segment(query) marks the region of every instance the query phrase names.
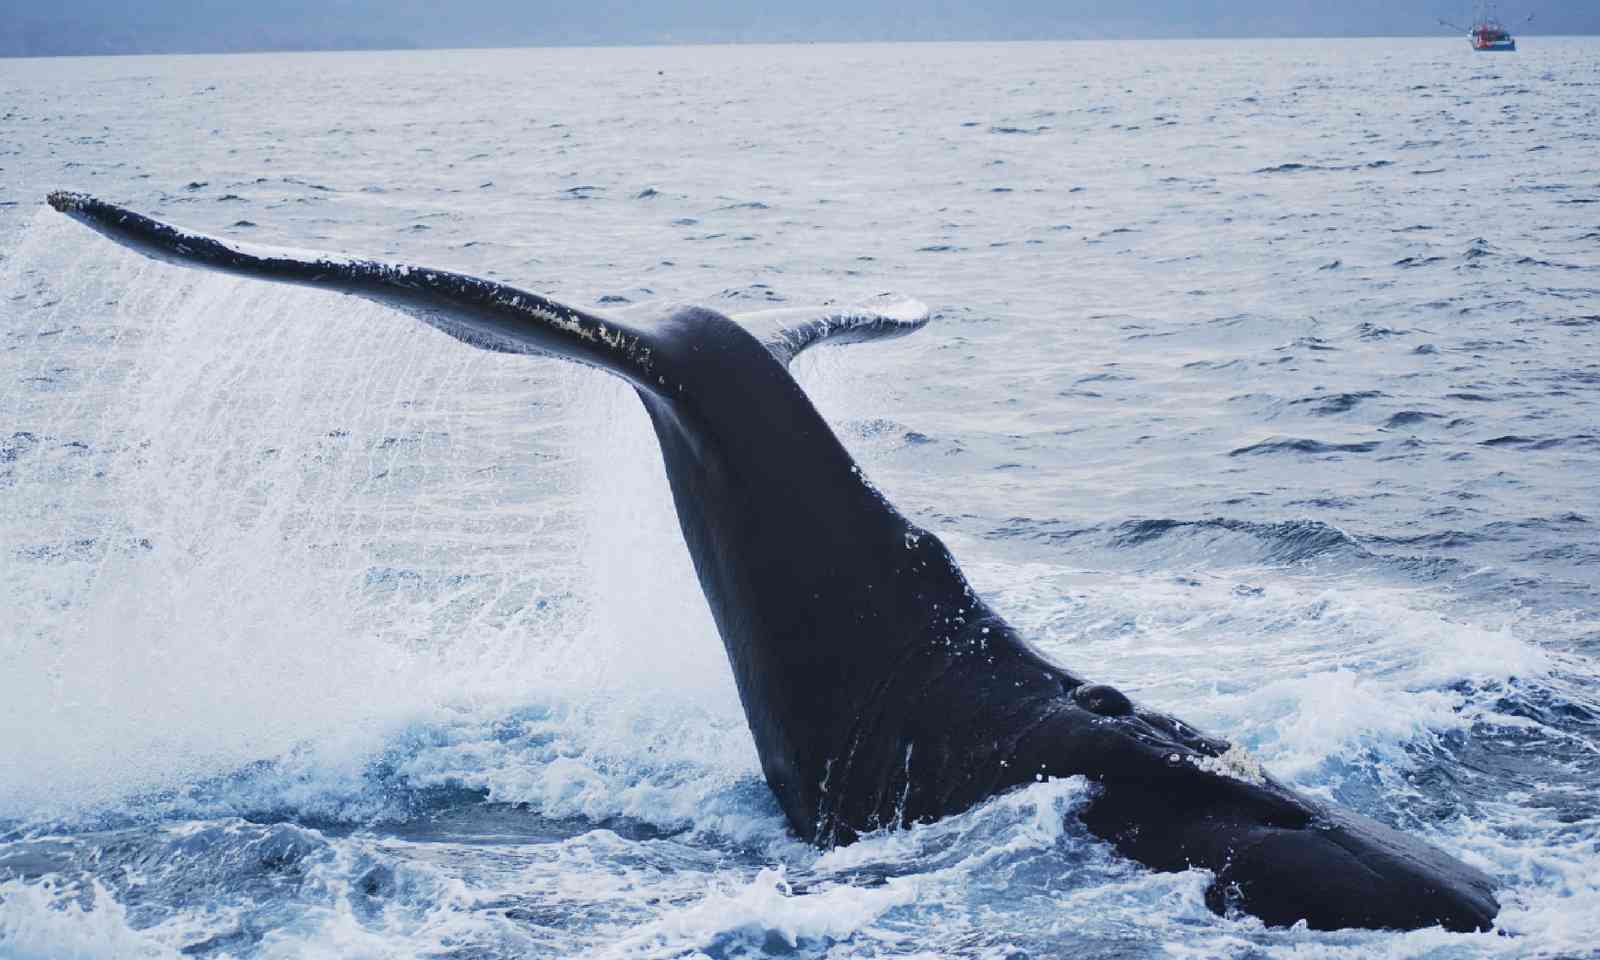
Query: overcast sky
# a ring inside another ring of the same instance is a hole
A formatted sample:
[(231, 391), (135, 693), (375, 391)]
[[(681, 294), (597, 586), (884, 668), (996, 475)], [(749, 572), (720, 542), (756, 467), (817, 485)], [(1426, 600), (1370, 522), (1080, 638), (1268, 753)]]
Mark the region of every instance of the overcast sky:
[[(965, 40), (1136, 37), (1420, 35), (1445, 32), (1436, 20), (1468, 21), (1472, 0), (990, 0), (805, 0), (781, 5), (749, 0), (473, 0), (273, 0), (255, 4), (238, 0), (0, 0), (0, 55), (205, 52), (259, 50), (767, 41)], [(1600, 0), (1503, 0), (1501, 17), (1521, 33), (1600, 33)], [(1535, 22), (1516, 27), (1531, 12)]]

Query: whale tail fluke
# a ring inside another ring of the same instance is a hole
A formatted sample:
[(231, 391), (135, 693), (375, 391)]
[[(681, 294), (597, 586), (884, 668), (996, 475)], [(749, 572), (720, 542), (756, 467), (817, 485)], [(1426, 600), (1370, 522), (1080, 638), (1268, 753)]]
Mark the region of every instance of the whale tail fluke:
[(811, 346), (903, 336), (928, 323), (928, 309), (917, 302), (882, 300), (858, 307), (765, 311), (735, 319), (705, 308), (686, 307), (658, 317), (608, 318), (495, 282), (452, 272), (245, 244), (194, 234), (82, 194), (53, 193), (50, 205), (109, 238), (148, 256), (176, 264), (355, 295), (399, 309), (474, 347), (505, 352), (545, 354), (582, 362), (622, 377), (634, 385), (654, 426), (686, 543), (730, 659), (767, 777), (799, 832), (815, 836), (825, 767), (844, 750), (860, 709), (902, 658), (924, 641), (931, 610), (946, 609), (976, 622), (990, 616), (937, 539), (909, 525), (866, 478), (786, 368), (790, 360)]
[(780, 362), (788, 364), (803, 351), (821, 343), (840, 344), (905, 336), (920, 329), (930, 321), (929, 307), (919, 301), (887, 294), (871, 301), (849, 307), (786, 308), (732, 315), (732, 319), (755, 335)]
[[(58, 191), (48, 194), (49, 205), (119, 243), (158, 260), (236, 275), (325, 289), (374, 300), (417, 317), (460, 341), (490, 351), (553, 355), (594, 366), (621, 376), (645, 391), (670, 396), (676, 385), (672, 371), (662, 368), (657, 329), (575, 308), (513, 286), (449, 271), (229, 241), (191, 233), (82, 193)], [(765, 311), (736, 318), (784, 365), (804, 350), (819, 343), (846, 343), (906, 335), (928, 323), (928, 309), (917, 301), (882, 298), (859, 306)]]

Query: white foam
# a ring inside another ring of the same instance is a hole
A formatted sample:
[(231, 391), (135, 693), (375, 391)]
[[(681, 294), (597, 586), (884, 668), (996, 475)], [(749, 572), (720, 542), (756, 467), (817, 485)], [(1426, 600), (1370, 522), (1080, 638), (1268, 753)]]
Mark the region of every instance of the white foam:
[(805, 941), (837, 941), (859, 933), (872, 933), (872, 922), (888, 910), (916, 901), (919, 883), (916, 878), (893, 878), (875, 889), (840, 885), (795, 896), (781, 868), (762, 869), (752, 881), (735, 887), (716, 884), (703, 899), (682, 910), (676, 910), (628, 934), (613, 947), (598, 950), (596, 956), (682, 956), (687, 951), (706, 950), (727, 935), (743, 936), (757, 945), (770, 944), (774, 938), (792, 950)]
[(1062, 841), (1075, 827), (1071, 816), (1089, 800), (1092, 790), (1082, 777), (1051, 779), (1000, 795), (969, 811), (931, 823), (875, 832), (850, 845), (833, 848), (817, 857), (813, 870), (838, 875), (872, 865), (917, 863), (924, 870), (938, 862), (942, 851), (956, 851), (963, 859), (955, 864), (969, 871), (992, 859), (998, 859), (1027, 850), (1046, 849)]
[(36, 882), (0, 881), (0, 954), (12, 960), (179, 960), (180, 952), (129, 926), (126, 909), (100, 882), (92, 880), (84, 892), (61, 885), (53, 878)]

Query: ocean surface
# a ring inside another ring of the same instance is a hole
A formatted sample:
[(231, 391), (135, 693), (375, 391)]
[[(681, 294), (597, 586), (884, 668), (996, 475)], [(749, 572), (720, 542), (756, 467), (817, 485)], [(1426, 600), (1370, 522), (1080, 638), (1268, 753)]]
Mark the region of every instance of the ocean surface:
[[(1600, 39), (1526, 38), (1516, 55), (1476, 55), (1455, 39), (583, 49), (0, 61), (0, 957), (518, 957), (1441, 958), (1600, 957)], [(1285, 781), (1416, 834), (1496, 877), (1504, 907), (1494, 933), (1279, 930), (1205, 909), (1206, 873), (1157, 874), (1117, 856), (1076, 818), (1092, 788), (1080, 779), (1041, 783), (955, 816), (822, 853), (792, 836), (762, 778), (727, 664), (680, 538), (653, 436), (634, 396), (602, 374), (554, 361), (480, 353), (392, 311), (350, 298), (199, 273), (138, 258), (42, 205), (55, 188), (83, 190), (190, 228), (232, 238), (400, 260), (504, 279), (578, 306), (625, 313), (699, 302), (731, 313), (904, 294), (930, 304), (933, 323), (907, 340), (815, 351), (796, 364), (800, 380), (875, 483), (913, 520), (941, 534), (990, 603), (1062, 665), (1244, 745)]]

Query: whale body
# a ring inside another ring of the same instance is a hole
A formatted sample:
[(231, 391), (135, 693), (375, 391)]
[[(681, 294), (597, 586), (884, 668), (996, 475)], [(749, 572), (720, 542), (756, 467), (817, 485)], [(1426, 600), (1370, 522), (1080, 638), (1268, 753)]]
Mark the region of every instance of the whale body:
[(1268, 774), (1245, 751), (1052, 664), (975, 594), (941, 540), (907, 520), (870, 483), (787, 370), (789, 361), (813, 345), (878, 339), (912, 333), (929, 319), (921, 304), (763, 313), (738, 321), (706, 308), (685, 308), (648, 322), (620, 322), (502, 284), (450, 272), (237, 244), (190, 233), (82, 194), (57, 192), (49, 204), (123, 245), (172, 263), (340, 292), (386, 303), (480, 349), (563, 357), (624, 378), (637, 390), (658, 438), (682, 532), (731, 664), (765, 777), (794, 831), (822, 847), (849, 842), (865, 832), (940, 818), (1037, 779), (1082, 775), (1097, 785), (1083, 822), (1125, 855), (1158, 870), (1211, 869), (1207, 903), (1219, 912), (1241, 909), (1273, 925), (1488, 930), (1499, 908), (1491, 878), (1428, 844), (1363, 816), (1298, 795)]

